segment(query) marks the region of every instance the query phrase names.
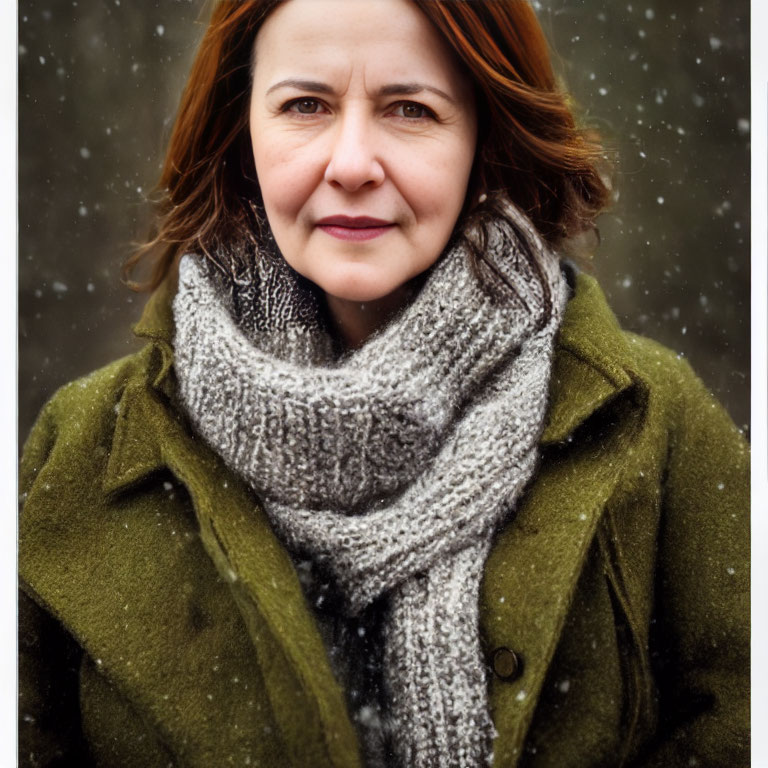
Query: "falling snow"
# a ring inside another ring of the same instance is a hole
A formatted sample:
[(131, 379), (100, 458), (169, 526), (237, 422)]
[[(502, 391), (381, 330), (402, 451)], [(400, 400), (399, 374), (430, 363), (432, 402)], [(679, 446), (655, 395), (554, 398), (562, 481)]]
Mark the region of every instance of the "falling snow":
[[(699, 27), (663, 6), (601, 4), (602, 10), (588, 17), (576, 6), (550, 0), (534, 0), (533, 5), (561, 39), (562, 75), (590, 120), (618, 147), (615, 183), (621, 194), (614, 207), (599, 220), (601, 244), (593, 260), (601, 282), (625, 327), (657, 338), (688, 356), (710, 386), (742, 408), (748, 401), (737, 387), (748, 368), (734, 350), (745, 333), (744, 285), (748, 282), (748, 157), (751, 126), (743, 70), (726, 60), (746, 45), (733, 30), (707, 24)], [(169, 125), (176, 110), (180, 67), (198, 31), (193, 13), (182, 23), (170, 18), (171, 3), (155, 11), (150, 3), (138, 13), (146, 19), (140, 38), (131, 38), (131, 50), (105, 29), (96, 46), (76, 31), (94, 27), (49, 13), (49, 30), (71, 34), (71, 50), (51, 43), (39, 17), (21, 19), (34, 35), (19, 29), (20, 105), (20, 251), (24, 321), (38, 342), (48, 337), (46, 365), (32, 345), (20, 347), (22, 375), (29, 382), (47, 366), (52, 372), (19, 407), (32, 412), (68, 369), (50, 350), (67, 342), (68, 326), (45, 307), (72, 308), (74, 321), (83, 322), (74, 305), (82, 304), (92, 328), (136, 315), (114, 310), (117, 280), (115, 250), (140, 232), (136, 208), (156, 180), (160, 125)], [(374, 707), (350, 708), (357, 723), (375, 726), (380, 715)], [(109, 11), (118, 19), (133, 18), (130, 4), (115, 0)], [(78, 358), (77, 365), (97, 365), (97, 356), (108, 354), (94, 343), (93, 358)], [(572, 680), (557, 678), (552, 693), (569, 694)], [(119, 53), (107, 63), (95, 58), (101, 48)], [(54, 143), (50, 125), (61, 127), (62, 143)], [(325, 607), (323, 594), (308, 604)], [(520, 689), (514, 700), (524, 702), (528, 693)], [(234, 582), (238, 575), (229, 568), (225, 577)], [(165, 481), (162, 490), (171, 493), (174, 484)], [(723, 578), (723, 562), (712, 569)], [(733, 577), (737, 569), (728, 565), (724, 572)]]

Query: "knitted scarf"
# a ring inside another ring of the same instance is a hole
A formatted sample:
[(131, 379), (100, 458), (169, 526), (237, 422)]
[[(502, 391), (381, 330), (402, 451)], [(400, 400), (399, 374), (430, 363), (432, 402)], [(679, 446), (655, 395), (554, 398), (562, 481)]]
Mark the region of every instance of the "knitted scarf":
[(225, 274), (197, 255), (183, 257), (175, 304), (175, 363), (181, 398), (199, 434), (256, 491), (280, 539), (293, 551), (305, 553), (331, 573), (353, 616), (381, 595), (388, 597), (383, 636), (388, 729), (400, 764), (406, 768), (481, 766), (491, 761), (495, 731), (488, 712), (486, 671), (481, 655), (478, 622), (479, 585), (495, 528), (511, 513), (533, 473), (545, 414), (554, 338), (566, 299), (566, 287), (557, 262), (525, 216), (510, 206), (511, 225), (502, 220), (490, 223), (487, 247), (499, 288), (489, 292), (476, 277), (467, 245), (452, 244), (430, 270), (414, 299), (358, 349), (340, 353), (329, 332), (319, 293), (288, 266), (279, 254), (265, 250), (254, 253), (240, 273)]

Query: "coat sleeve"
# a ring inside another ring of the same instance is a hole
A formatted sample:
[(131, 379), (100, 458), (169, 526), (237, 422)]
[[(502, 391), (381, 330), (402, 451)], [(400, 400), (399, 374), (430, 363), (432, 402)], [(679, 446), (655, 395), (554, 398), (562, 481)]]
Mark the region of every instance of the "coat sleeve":
[[(86, 768), (91, 764), (85, 750), (81, 734), (78, 692), (81, 649), (61, 625), (35, 602), (26, 592), (22, 583), (18, 600), (18, 639), (19, 731), (18, 752), (19, 766), (54, 768), (76, 765)], [(56, 432), (52, 414), (53, 404), (49, 403), (42, 411), (24, 447), (20, 468), (19, 483), (22, 505), (33, 486), (39, 470), (45, 463), (55, 440)]]
[(655, 606), (650, 649), (658, 686), (659, 704), (658, 736), (635, 766), (644, 768), (678, 766), (721, 766), (731, 768), (749, 765), (749, 450), (746, 442), (723, 409), (685, 363), (676, 385), (679, 407), (670, 441), (659, 534)]

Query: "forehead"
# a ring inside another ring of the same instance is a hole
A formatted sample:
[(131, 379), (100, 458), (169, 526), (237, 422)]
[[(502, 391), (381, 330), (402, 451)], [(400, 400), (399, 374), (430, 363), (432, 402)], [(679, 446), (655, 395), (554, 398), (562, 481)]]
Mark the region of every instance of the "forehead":
[(428, 19), (411, 0), (287, 0), (270, 15), (261, 27), (255, 42), (255, 77), (257, 81), (285, 74), (316, 75), (319, 71), (326, 76), (342, 76), (361, 68), (369, 75), (410, 79), (417, 73), (439, 79), (444, 86), (456, 85), (460, 77), (460, 68), (454, 52)]

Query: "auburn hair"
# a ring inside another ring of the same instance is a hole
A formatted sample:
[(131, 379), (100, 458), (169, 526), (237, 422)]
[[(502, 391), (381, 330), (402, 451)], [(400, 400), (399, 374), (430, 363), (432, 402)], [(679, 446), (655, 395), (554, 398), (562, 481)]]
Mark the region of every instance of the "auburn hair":
[[(480, 237), (469, 243), (476, 260), (483, 260), (485, 221), (504, 214), (503, 199), (508, 198), (527, 214), (543, 237), (555, 248), (568, 238), (594, 228), (594, 219), (607, 204), (611, 193), (601, 169), (607, 166), (598, 136), (576, 125), (568, 94), (557, 86), (548, 45), (529, 0), (413, 0), (448, 42), (474, 83), (478, 114), (478, 144), (466, 200), (455, 232), (469, 231), (468, 223), (477, 223)], [(219, 0), (215, 5), (184, 89), (158, 184), (153, 195), (155, 217), (150, 238), (126, 259), (122, 268), (125, 281), (135, 290), (155, 290), (183, 254), (194, 250), (220, 262), (228, 244), (253, 237), (265, 223), (255, 202), (260, 200), (248, 128), (254, 39), (265, 18), (284, 0)], [(131, 279), (138, 268), (147, 276), (142, 283)]]

